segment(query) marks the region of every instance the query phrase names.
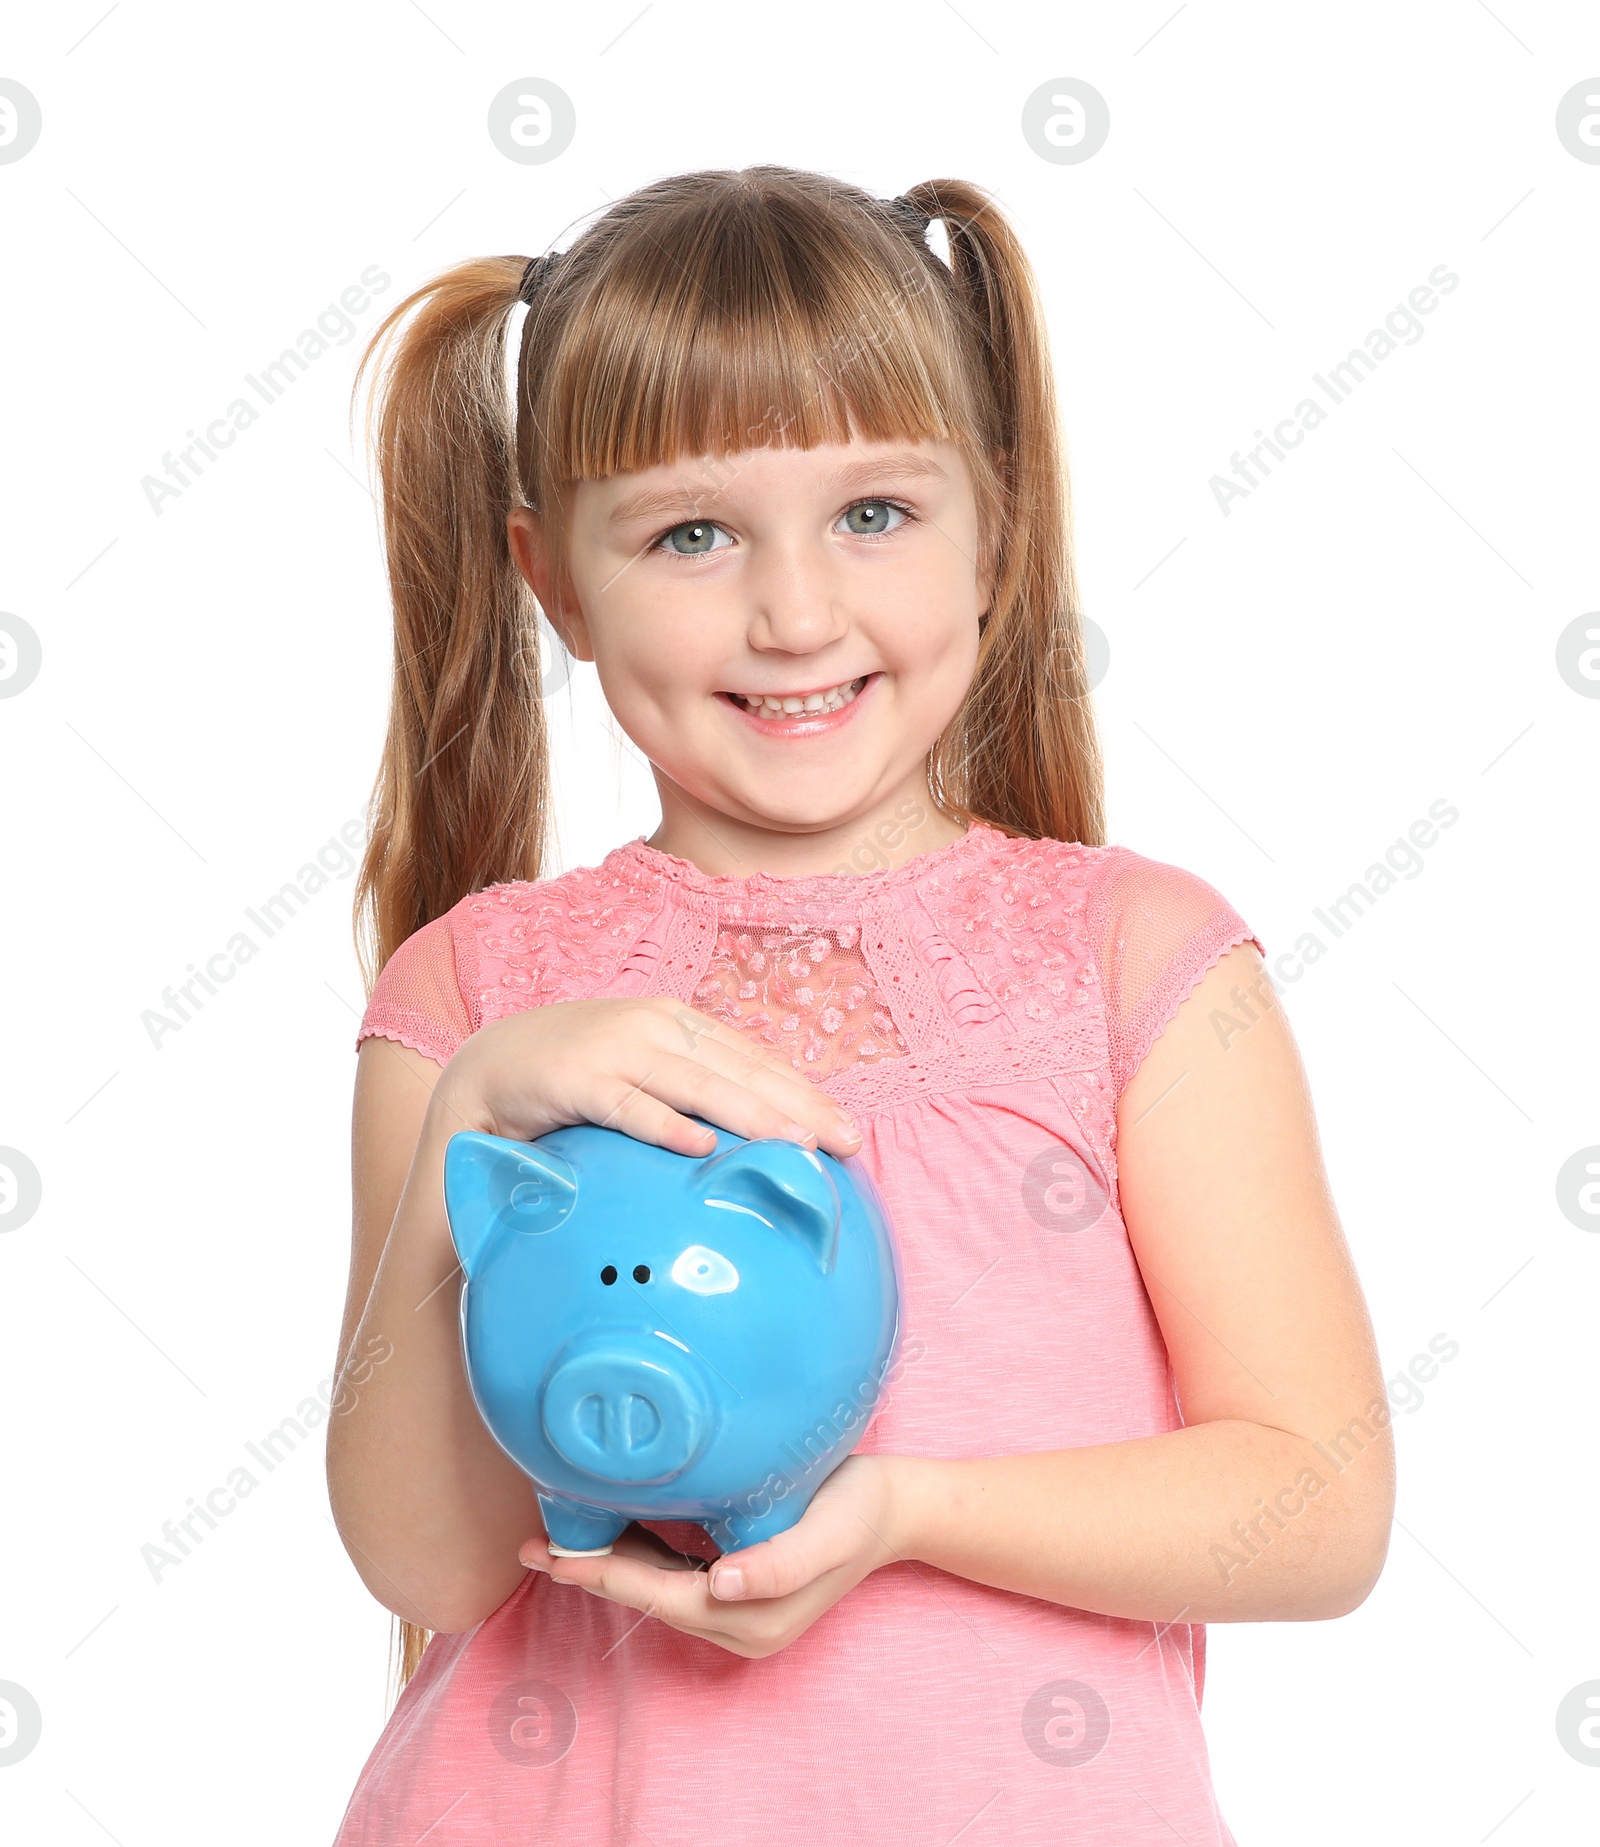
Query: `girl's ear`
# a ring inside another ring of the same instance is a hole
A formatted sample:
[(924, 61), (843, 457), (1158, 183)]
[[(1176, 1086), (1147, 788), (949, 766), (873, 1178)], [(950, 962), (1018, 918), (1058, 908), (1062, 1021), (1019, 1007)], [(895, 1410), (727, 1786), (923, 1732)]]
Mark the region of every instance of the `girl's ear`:
[(569, 608), (556, 585), (539, 515), (531, 508), (515, 507), (506, 515), (509, 547), (517, 569), (532, 590), (548, 620), (570, 654), (577, 659), (591, 662), (594, 658), (581, 611), (575, 605)]

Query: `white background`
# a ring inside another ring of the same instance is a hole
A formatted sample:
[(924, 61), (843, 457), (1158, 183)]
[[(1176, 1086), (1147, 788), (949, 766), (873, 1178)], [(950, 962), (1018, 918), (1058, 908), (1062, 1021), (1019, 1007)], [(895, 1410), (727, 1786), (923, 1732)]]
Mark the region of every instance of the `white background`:
[[(157, 1583), (140, 1556), (330, 1373), (348, 1251), (347, 1119), (360, 988), (349, 935), (350, 878), (334, 879), (197, 1017), (154, 1047), (140, 1017), (364, 808), (382, 744), (389, 641), (380, 549), (346, 410), (359, 339), (332, 348), (189, 489), (152, 512), (140, 483), (371, 264), (393, 278), (379, 305), (466, 255), (540, 251), (633, 187), (671, 171), (772, 162), (825, 169), (887, 196), (925, 178), (964, 176), (996, 192), (1038, 265), (1060, 377), (1086, 607), (1112, 649), (1098, 704), (1108, 756), (1111, 838), (1208, 878), (1279, 954), (1440, 798), (1460, 818), (1285, 997), (1312, 1078), (1334, 1186), (1392, 1377), (1441, 1333), (1460, 1347), (1398, 1423), (1400, 1515), (1385, 1576), (1362, 1610), (1335, 1624), (1213, 1627), (1204, 1708), (1221, 1805), (1242, 1844), (1592, 1842), (1600, 1777), (1559, 1745), (1557, 1703), (1600, 1670), (1594, 1587), (1594, 1283), (1600, 1240), (1558, 1210), (1556, 1172), (1600, 1136), (1594, 1072), (1595, 744), (1600, 708), (1557, 674), (1557, 636), (1600, 602), (1594, 550), (1598, 167), (1572, 157), (1554, 132), (1558, 99), (1600, 70), (1600, 18), (1581, 4), (954, 6), (492, 5), (460, 0), (248, 9), (87, 1), (12, 16), (0, 68), (40, 99), (39, 145), (1, 173), (5, 393), (0, 602), (42, 637), (39, 679), (0, 707), (6, 873), (0, 1135), (43, 1175), (39, 1212), (0, 1239), (5, 1458), (0, 1672), (42, 1708), (42, 1742), (0, 1775), (0, 1812), (17, 1842), (326, 1841), (385, 1718), (388, 1621), (351, 1570), (328, 1517), (318, 1433)], [(657, 821), (650, 781), (581, 667), (557, 714), (562, 864), (587, 863)], [(1222, 515), (1208, 485), (1442, 262), (1460, 284), (1260, 488)], [(533, 74), (574, 99), (577, 137), (551, 165), (513, 165), (487, 138), (488, 99)], [(1079, 166), (1043, 161), (1020, 133), (1023, 100), (1062, 75), (1093, 83), (1112, 111), (1106, 146)]]

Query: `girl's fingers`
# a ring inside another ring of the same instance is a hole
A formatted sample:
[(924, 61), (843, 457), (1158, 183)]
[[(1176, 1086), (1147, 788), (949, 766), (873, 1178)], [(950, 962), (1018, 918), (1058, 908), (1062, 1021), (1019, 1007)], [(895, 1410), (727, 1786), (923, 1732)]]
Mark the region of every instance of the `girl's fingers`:
[[(861, 1145), (859, 1130), (825, 1093), (784, 1060), (755, 1046), (732, 1028), (673, 1003), (672, 1023), (686, 1041), (673, 1073), (671, 1093), (652, 1080), (650, 1088), (657, 1097), (749, 1139), (772, 1137), (806, 1140), (808, 1131), (817, 1146), (840, 1158), (856, 1153)], [(704, 1073), (703, 1079), (690, 1075), (691, 1068)]]
[(838, 1158), (855, 1153), (860, 1145), (859, 1134), (850, 1138), (830, 1103), (823, 1112), (807, 1111), (822, 1129), (797, 1121), (743, 1083), (694, 1060), (672, 1053), (660, 1053), (632, 1085), (619, 1078), (599, 1093), (591, 1120), (688, 1156), (705, 1156), (714, 1148), (716, 1137), (707, 1123), (749, 1140), (784, 1139), (809, 1148), (823, 1147)]
[(587, 1120), (688, 1156), (704, 1156), (716, 1143), (708, 1124), (747, 1139), (788, 1139), (844, 1159), (860, 1151), (861, 1135), (829, 1097), (786, 1059), (753, 1044), (742, 1033), (668, 996), (555, 1003), (487, 1025), (462, 1048), (434, 1095), (448, 1106), (452, 1079), (461, 1104), (454, 1117), (484, 1116), (483, 1125), (515, 1139), (531, 1140), (555, 1128)]
[[(647, 1142), (686, 1156), (699, 1157), (708, 1154), (715, 1145), (715, 1134), (663, 1102), (640, 1084), (619, 1086), (615, 1099), (608, 1106), (602, 1102), (590, 1117), (600, 1126), (618, 1130), (640, 1141)], [(646, 1081), (653, 1085), (658, 1075), (653, 1071)]]

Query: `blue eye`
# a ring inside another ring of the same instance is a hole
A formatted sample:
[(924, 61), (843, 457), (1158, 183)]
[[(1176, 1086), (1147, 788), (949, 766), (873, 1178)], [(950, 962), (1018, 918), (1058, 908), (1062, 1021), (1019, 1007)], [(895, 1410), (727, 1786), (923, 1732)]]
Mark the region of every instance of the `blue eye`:
[[(898, 503), (884, 499), (863, 499), (847, 509), (841, 517), (847, 523), (847, 529), (856, 536), (867, 536), (895, 529), (910, 517), (909, 510)], [(899, 516), (891, 521), (890, 515)]]
[[(662, 536), (659, 545), (679, 555), (689, 556), (703, 555), (715, 549), (725, 549), (713, 543), (714, 535), (721, 533), (727, 537), (722, 528), (709, 521), (688, 521), (675, 526)], [(685, 541), (680, 545), (675, 543), (680, 537)]]

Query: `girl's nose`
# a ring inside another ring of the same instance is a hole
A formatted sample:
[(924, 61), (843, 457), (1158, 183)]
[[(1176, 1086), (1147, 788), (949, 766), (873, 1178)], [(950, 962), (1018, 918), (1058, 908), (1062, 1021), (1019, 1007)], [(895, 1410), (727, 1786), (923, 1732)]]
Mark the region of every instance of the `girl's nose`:
[(757, 648), (772, 648), (794, 653), (816, 651), (847, 633), (851, 622), (829, 559), (794, 546), (760, 559), (745, 574), (743, 585), (749, 601), (750, 644)]

